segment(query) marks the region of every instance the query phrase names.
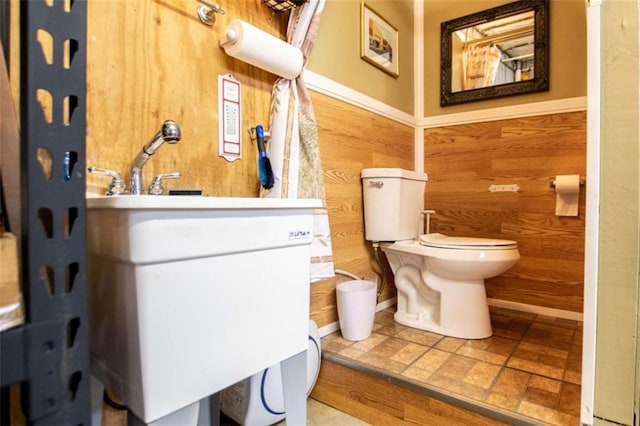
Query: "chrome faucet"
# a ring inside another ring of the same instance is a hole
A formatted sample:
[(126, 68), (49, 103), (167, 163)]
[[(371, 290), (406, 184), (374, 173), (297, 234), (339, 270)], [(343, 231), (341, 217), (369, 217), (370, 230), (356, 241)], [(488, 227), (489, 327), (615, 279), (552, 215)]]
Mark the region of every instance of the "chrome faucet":
[(130, 173), (130, 193), (133, 195), (140, 195), (144, 193), (144, 188), (142, 178), (142, 169), (144, 165), (155, 152), (166, 142), (170, 144), (174, 144), (180, 141), (181, 137), (181, 131), (179, 126), (172, 120), (168, 120), (163, 123), (161, 130), (143, 147), (141, 152), (137, 156), (131, 164)]

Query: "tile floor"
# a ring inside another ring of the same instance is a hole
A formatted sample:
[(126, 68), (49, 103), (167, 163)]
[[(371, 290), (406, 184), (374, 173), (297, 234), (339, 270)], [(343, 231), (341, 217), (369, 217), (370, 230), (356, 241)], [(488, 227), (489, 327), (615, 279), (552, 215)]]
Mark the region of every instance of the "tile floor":
[(493, 411), (531, 418), (536, 421), (560, 426), (579, 425), (581, 380), (582, 322), (492, 307), (491, 316), (494, 333), (492, 337), (480, 340), (468, 340), (453, 338), (400, 325), (393, 320), (395, 306), (376, 313), (373, 334), (362, 342), (352, 342), (342, 338), (339, 331), (322, 338), (322, 351), (337, 356), (331, 359), (342, 359), (380, 370), (404, 382), (434, 391), (454, 395)]

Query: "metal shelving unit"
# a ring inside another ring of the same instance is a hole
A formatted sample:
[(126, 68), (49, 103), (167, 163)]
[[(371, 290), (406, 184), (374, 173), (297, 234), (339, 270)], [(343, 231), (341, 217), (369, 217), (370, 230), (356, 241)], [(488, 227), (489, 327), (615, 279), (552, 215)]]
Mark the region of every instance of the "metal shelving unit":
[[(0, 383), (5, 393), (8, 385), (21, 383), (23, 410), (29, 424), (41, 425), (89, 425), (91, 416), (89, 397), (90, 377), (89, 371), (86, 266), (85, 140), (86, 128), (86, 2), (77, 0), (55, 0), (51, 2), (23, 0), (20, 4), (21, 82), (21, 116), (22, 277), (26, 316), (25, 325), (0, 333)], [(2, 407), (1, 412), (6, 413), (8, 407)]]

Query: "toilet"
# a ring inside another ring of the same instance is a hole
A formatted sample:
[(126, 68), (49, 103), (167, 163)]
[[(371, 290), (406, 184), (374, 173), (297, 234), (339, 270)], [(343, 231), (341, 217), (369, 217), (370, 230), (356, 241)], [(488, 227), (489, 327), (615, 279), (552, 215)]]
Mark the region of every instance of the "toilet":
[(448, 336), (467, 339), (482, 339), (492, 336), (492, 330), (485, 288), (484, 279), (500, 275), (512, 267), (520, 258), (517, 243), (509, 240), (448, 236), (437, 233), (420, 234), (420, 224), (423, 212), (424, 192), (427, 180), (427, 174), (396, 168), (373, 168), (362, 170), (365, 234), (365, 238), (382, 248), (386, 255), (394, 275), (394, 280), (397, 290), (397, 310), (394, 316), (395, 321), (404, 325)]

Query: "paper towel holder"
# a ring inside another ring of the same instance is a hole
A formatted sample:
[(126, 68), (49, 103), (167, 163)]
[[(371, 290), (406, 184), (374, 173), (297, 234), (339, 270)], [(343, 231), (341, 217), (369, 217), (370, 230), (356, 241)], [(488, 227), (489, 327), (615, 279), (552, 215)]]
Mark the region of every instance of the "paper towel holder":
[(215, 13), (225, 14), (225, 10), (217, 4), (213, 4), (203, 0), (195, 0), (202, 4), (198, 7), (197, 12), (198, 16), (202, 23), (210, 26), (214, 24), (216, 20)]
[[(555, 180), (556, 179), (553, 179), (549, 181), (549, 188), (555, 188), (556, 185)], [(580, 177), (579, 184), (580, 186), (584, 186), (586, 183), (586, 178)]]

